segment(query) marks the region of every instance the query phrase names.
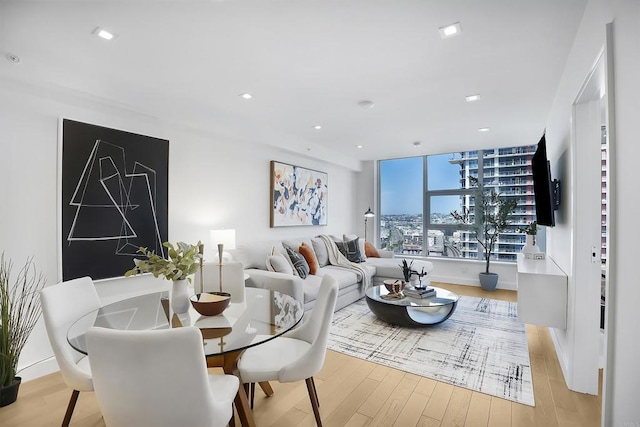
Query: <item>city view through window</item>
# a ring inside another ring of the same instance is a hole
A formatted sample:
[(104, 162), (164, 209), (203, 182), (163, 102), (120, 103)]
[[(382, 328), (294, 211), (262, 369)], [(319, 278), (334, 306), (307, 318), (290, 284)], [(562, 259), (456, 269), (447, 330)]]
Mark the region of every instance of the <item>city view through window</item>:
[(494, 247), (492, 259), (503, 261), (515, 261), (525, 242), (525, 234), (519, 231), (535, 220), (535, 207), (531, 161), (536, 145), (451, 153), (429, 156), (384, 160), (379, 162), (380, 214), (378, 221), (381, 248), (391, 250), (398, 254), (478, 259), (483, 257), (482, 250), (469, 226), (456, 221), (450, 212), (455, 210), (461, 212), (467, 207), (473, 222), (474, 203), (473, 188), (470, 177), (476, 177), (488, 191), (492, 189), (508, 198), (515, 198), (517, 206), (508, 231), (501, 234)]

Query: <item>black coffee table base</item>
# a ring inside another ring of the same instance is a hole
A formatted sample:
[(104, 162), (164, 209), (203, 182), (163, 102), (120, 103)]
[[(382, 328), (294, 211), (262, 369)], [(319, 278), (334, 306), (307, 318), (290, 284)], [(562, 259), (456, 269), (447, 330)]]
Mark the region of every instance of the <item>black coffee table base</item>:
[(403, 326), (414, 327), (437, 324), (442, 322), (449, 318), (453, 313), (457, 305), (457, 301), (444, 305), (432, 307), (422, 307), (395, 305), (377, 301), (367, 296), (366, 299), (368, 306), (375, 315), (382, 320), (392, 324)]

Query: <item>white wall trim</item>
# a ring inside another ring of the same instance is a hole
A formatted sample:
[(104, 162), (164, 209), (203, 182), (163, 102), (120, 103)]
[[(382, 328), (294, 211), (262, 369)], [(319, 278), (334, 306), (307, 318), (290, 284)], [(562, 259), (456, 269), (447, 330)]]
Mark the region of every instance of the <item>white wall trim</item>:
[(59, 371), (59, 367), (54, 356), (44, 359), (18, 371), (17, 376), (21, 377), (23, 382), (35, 379), (55, 372)]

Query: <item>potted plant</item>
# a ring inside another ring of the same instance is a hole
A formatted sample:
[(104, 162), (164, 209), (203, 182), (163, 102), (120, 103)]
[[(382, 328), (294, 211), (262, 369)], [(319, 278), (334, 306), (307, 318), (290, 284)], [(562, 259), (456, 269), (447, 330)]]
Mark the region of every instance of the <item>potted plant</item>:
[(42, 273), (37, 273), (31, 257), (27, 261), (14, 280), (11, 276), (12, 270), (12, 261), (6, 261), (3, 253), (0, 260), (0, 407), (8, 405), (16, 401), (21, 378), (17, 376), (17, 366), (21, 352), (42, 313), (39, 294), (46, 281)]
[(498, 280), (498, 274), (490, 272), (490, 261), (494, 246), (500, 234), (509, 228), (511, 219), (517, 204), (516, 200), (506, 198), (492, 189), (487, 192), (475, 177), (469, 177), (472, 184), (475, 188), (474, 193), (474, 203), (475, 207), (472, 222), (470, 209), (463, 207), (463, 212), (452, 211), (451, 215), (458, 221), (465, 224), (469, 224), (484, 252), (485, 264), (485, 271), (479, 274), (480, 285), (487, 290), (494, 290)]
[(188, 285), (191, 281), (190, 275), (194, 274), (198, 269), (201, 255), (199, 249), (201, 242), (196, 245), (179, 242), (175, 245), (169, 242), (164, 242), (163, 246), (167, 248), (168, 260), (145, 247), (139, 247), (138, 252), (144, 255), (148, 259), (134, 259), (135, 267), (123, 274), (127, 277), (143, 273), (150, 273), (157, 278), (161, 276), (168, 280), (173, 281), (171, 296), (171, 305), (174, 312), (179, 313), (183, 313), (187, 311), (190, 305)]
[(413, 259), (409, 264), (406, 259), (402, 259), (402, 263), (398, 265), (402, 270), (403, 277), (406, 284), (409, 284), (411, 277), (414, 272), (411, 268), (413, 264)]
[(526, 233), (526, 239), (525, 244), (522, 249), (522, 252), (526, 254), (536, 253), (541, 252), (539, 248), (536, 241), (537, 231), (537, 221), (533, 221), (527, 225), (524, 229), (519, 229), (519, 232)]

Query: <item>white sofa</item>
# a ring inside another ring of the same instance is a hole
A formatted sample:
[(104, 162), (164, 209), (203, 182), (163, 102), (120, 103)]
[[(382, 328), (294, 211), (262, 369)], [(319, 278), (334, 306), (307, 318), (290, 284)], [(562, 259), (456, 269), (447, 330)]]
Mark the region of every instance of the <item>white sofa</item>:
[[(339, 291), (336, 310), (344, 307), (356, 301), (364, 296), (365, 290), (362, 278), (357, 272), (341, 266), (328, 264), (327, 256), (322, 253), (324, 244), (320, 238), (312, 238), (286, 239), (279, 241), (256, 242), (240, 246), (236, 249), (230, 251), (233, 260), (242, 262), (246, 271), (250, 276), (247, 282), (247, 286), (271, 289), (291, 295), (304, 303), (305, 313), (313, 308), (319, 289), (322, 276), (331, 275), (339, 284)], [(267, 270), (267, 259), (274, 251), (286, 257), (285, 245), (297, 251), (303, 242), (313, 248), (319, 263), (319, 268), (315, 275), (308, 275), (304, 280), (295, 274), (288, 274)], [(399, 265), (402, 261), (401, 257), (396, 258), (391, 251), (378, 250), (380, 258), (368, 258), (359, 265), (367, 269), (371, 275), (371, 285), (378, 285), (388, 279), (402, 279), (402, 271)], [(413, 270), (431, 272), (433, 268), (432, 262), (415, 259), (413, 263)]]

